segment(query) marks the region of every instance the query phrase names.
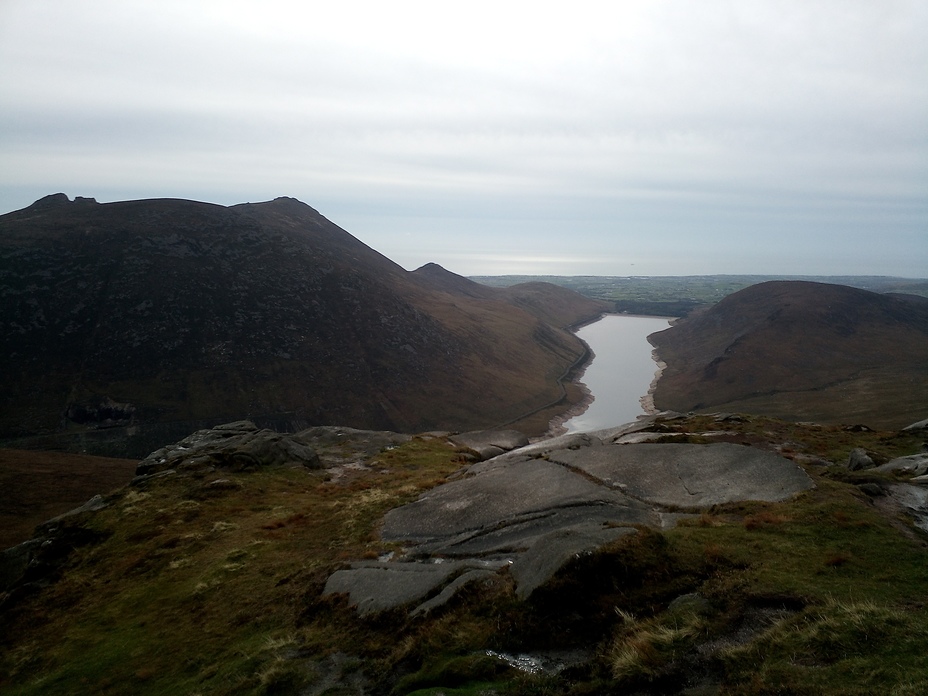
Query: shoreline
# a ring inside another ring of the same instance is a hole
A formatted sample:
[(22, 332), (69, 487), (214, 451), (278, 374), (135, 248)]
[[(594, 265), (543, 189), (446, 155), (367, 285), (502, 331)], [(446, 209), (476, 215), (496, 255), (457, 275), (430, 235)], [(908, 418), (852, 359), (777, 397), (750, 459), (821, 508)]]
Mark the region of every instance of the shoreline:
[(595, 398), (590, 390), (582, 380), (584, 374), (595, 358), (595, 354), (589, 344), (577, 337), (586, 347), (586, 351), (582, 365), (574, 365), (571, 371), (573, 373), (568, 381), (579, 389), (582, 395), (581, 399), (564, 411), (556, 415), (548, 421), (548, 426), (545, 432), (539, 437), (537, 441), (545, 440), (565, 434), (567, 431), (564, 425), (568, 420), (585, 412), (593, 402)]
[(568, 433), (564, 424), (576, 416), (582, 415), (590, 406), (595, 399), (591, 392), (583, 382), (574, 382), (583, 395), (579, 401), (562, 413), (555, 416), (549, 421), (547, 430), (536, 441), (542, 441)]
[(653, 359), (657, 366), (657, 368), (648, 389), (647, 393), (640, 398), (640, 404), (647, 415), (655, 415), (661, 412), (655, 407), (654, 400), (654, 393), (659, 380), (667, 366), (659, 357), (656, 349), (653, 349), (651, 354)]

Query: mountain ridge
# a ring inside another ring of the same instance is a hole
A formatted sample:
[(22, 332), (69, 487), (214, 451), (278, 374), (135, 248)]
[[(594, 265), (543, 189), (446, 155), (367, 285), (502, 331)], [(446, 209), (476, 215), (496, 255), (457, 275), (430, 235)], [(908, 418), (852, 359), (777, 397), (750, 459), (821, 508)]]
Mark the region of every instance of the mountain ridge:
[(505, 292), (489, 288), (470, 298), (450, 287), (438, 288), (367, 246), (305, 204), (289, 197), (228, 207), (173, 198), (103, 203), (57, 194), (0, 217), (0, 293), (6, 299), (0, 311), (0, 351), (9, 364), (0, 401), (0, 437), (17, 446), (75, 447), (113, 456), (131, 454), (96, 443), (108, 434), (72, 417), (106, 412), (99, 425), (124, 428), (123, 439), (139, 438), (131, 453), (140, 456), (186, 431), (245, 417), (289, 430), (324, 423), (415, 432), (435, 428), (468, 430), (510, 420), (562, 396), (556, 379), (585, 349), (563, 326), (601, 314), (604, 305), (557, 288), (550, 292), (571, 296), (566, 324), (555, 326), (509, 301)]
[(769, 281), (735, 292), (708, 309), (695, 313), (668, 329), (648, 337), (661, 360), (667, 364), (654, 390), (655, 407), (680, 411), (719, 409), (759, 413), (787, 419), (832, 423), (856, 419), (882, 427), (899, 427), (920, 417), (926, 405), (919, 395), (928, 384), (928, 305), (919, 298), (896, 297), (838, 285), (800, 281)]

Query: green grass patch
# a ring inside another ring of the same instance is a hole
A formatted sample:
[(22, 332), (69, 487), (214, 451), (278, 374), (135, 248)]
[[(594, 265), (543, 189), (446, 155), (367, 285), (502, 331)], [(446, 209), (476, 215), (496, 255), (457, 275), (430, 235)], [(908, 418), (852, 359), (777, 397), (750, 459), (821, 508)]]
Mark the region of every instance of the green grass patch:
[(858, 694), (888, 693), (892, 694), (923, 693), (928, 683), (928, 653), (923, 649), (928, 636), (928, 615), (924, 607), (917, 608), (875, 602), (870, 600), (848, 601), (831, 599), (773, 627), (752, 644), (727, 651), (723, 657), (733, 684), (741, 684), (728, 690), (732, 694), (813, 693)]

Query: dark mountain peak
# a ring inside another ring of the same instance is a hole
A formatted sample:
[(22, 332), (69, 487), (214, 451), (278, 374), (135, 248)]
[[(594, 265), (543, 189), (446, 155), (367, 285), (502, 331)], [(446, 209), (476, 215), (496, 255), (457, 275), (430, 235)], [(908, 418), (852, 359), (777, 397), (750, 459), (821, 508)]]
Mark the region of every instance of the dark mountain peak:
[[(179, 199), (158, 199), (77, 206), (62, 194), (51, 197), (44, 206), (0, 216), (0, 352), (5, 368), (0, 379), (0, 437), (59, 435), (95, 427), (169, 428), (168, 439), (208, 423), (251, 418), (281, 428), (328, 424), (416, 432), (433, 429), (466, 430), (505, 422), (557, 400), (563, 392), (548, 376), (561, 373), (584, 351), (581, 343), (561, 327), (596, 314), (597, 303), (578, 297), (573, 314), (555, 322), (498, 292), (433, 265), (411, 274), (293, 197), (231, 207)], [(119, 417), (94, 418), (111, 403), (120, 405)], [(137, 446), (143, 455), (161, 445), (148, 439)], [(538, 330), (543, 321), (551, 323), (548, 334)]]
[(480, 284), (447, 270), (438, 264), (430, 262), (413, 271), (412, 275), (417, 279), (433, 289), (453, 294), (485, 299), (497, 297), (499, 293), (494, 289)]
[(57, 206), (66, 205), (71, 203), (69, 197), (63, 193), (55, 193), (43, 197), (34, 202), (29, 208), (33, 209), (42, 208), (49, 208)]
[[(571, 325), (577, 322), (570, 317), (576, 317), (578, 307), (592, 301), (572, 290), (551, 283), (539, 281), (518, 284), (501, 289), (503, 297), (514, 304), (554, 325)], [(593, 301), (599, 314), (612, 311), (614, 304), (601, 301)], [(587, 321), (593, 317), (585, 317), (583, 321)]]
[(76, 196), (72, 202), (65, 193), (55, 193), (43, 197), (39, 199), (25, 209), (31, 211), (52, 209), (71, 206), (98, 205), (95, 198)]
[(818, 301), (822, 299), (863, 298), (878, 294), (867, 290), (836, 284), (816, 281), (794, 280), (772, 280), (751, 285), (724, 298), (715, 306), (724, 305), (726, 301), (751, 303), (756, 302), (782, 302), (786, 300), (796, 300), (801, 302), (812, 301)]
[(863, 327), (902, 322), (914, 326), (924, 325), (928, 318), (918, 303), (908, 302), (899, 297), (841, 285), (807, 281), (769, 281), (748, 287), (724, 298), (704, 313), (693, 318), (694, 326), (703, 321), (746, 327), (768, 323), (786, 326), (791, 322), (800, 322), (805, 330), (851, 332)]
[(429, 262), (414, 270), (414, 273), (425, 275), (441, 275), (448, 274), (455, 275), (448, 271), (438, 264), (433, 262)]
[(244, 206), (248, 206), (252, 208), (274, 210), (278, 212), (303, 216), (301, 215), (321, 216), (319, 212), (307, 204), (295, 198), (286, 196), (281, 196), (268, 201), (254, 203), (242, 204), (233, 208)]

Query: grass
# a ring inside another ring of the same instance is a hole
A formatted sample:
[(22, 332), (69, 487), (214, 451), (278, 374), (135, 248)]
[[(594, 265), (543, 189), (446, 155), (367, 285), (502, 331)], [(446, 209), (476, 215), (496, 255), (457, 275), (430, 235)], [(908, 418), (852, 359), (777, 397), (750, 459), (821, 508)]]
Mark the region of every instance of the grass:
[[(518, 601), (506, 572), (465, 590), (443, 609), (413, 620), (402, 609), (361, 621), (341, 599), (320, 596), (326, 577), (343, 563), (391, 552), (376, 533), (383, 514), (446, 479), (463, 464), (462, 454), (441, 439), (424, 437), (369, 457), (365, 467), (334, 476), (329, 472), (284, 468), (220, 475), (232, 483), (218, 490), (207, 486), (219, 473), (199, 478), (168, 477), (110, 495), (107, 509), (68, 522), (88, 540), (70, 554), (59, 579), (5, 608), (0, 639), (0, 691), (5, 694), (260, 694), (314, 692), (336, 684), (402, 694), (511, 694), (674, 693), (687, 686), (716, 685), (720, 694), (916, 694), (928, 688), (928, 660), (923, 649), (928, 633), (928, 568), (923, 540), (901, 534), (854, 484), (867, 472), (849, 474), (824, 464), (807, 465), (818, 486), (788, 502), (719, 505), (664, 532), (645, 529), (574, 561), (526, 602)], [(728, 424), (699, 416), (662, 425), (668, 435), (725, 431), (732, 440), (781, 450), (798, 460), (840, 461), (856, 445), (884, 458), (915, 452), (920, 441), (912, 434), (861, 432), (753, 418)], [(487, 654), (488, 650), (511, 653), (580, 649), (590, 656), (555, 674), (524, 674)]]
[(731, 694), (815, 693), (869, 694), (884, 691), (888, 693), (923, 693), (928, 681), (928, 657), (923, 649), (928, 635), (928, 617), (923, 607), (916, 609), (867, 600), (854, 601), (830, 599), (772, 628), (752, 644), (728, 651), (724, 657), (730, 673), (744, 675), (743, 686), (729, 690)]
[[(378, 456), (369, 471), (350, 474), (334, 483), (325, 472), (297, 468), (225, 475), (241, 487), (213, 493), (203, 487), (207, 480), (155, 480), (144, 489), (125, 489), (111, 499), (109, 508), (80, 523), (110, 535), (104, 543), (74, 551), (64, 577), (31, 602), (18, 604), (11, 617), (13, 626), (28, 627), (30, 641), (20, 641), (0, 659), (2, 686), (11, 693), (67, 694), (79, 683), (98, 693), (117, 693), (131, 685), (136, 694), (176, 693), (177, 686), (206, 693), (269, 693), (286, 671), (279, 657), (284, 645), (333, 641), (334, 628), (318, 625), (298, 626), (308, 588), (317, 587), (338, 563), (388, 551), (376, 538), (376, 526), (386, 509), (405, 503), (461, 466), (460, 454), (442, 441), (418, 439)], [(12, 632), (3, 640), (9, 648)]]
[(609, 651), (609, 661), (612, 674), (618, 680), (643, 677), (652, 678), (658, 675), (667, 664), (681, 658), (686, 650), (690, 649), (694, 640), (702, 631), (701, 619), (694, 614), (681, 620), (677, 616), (671, 625), (656, 619), (639, 623), (632, 617), (620, 631)]
[(137, 461), (61, 453), (10, 449), (0, 449), (0, 488), (4, 493), (0, 498), (0, 549), (8, 548), (31, 538), (36, 525), (79, 506), (97, 494), (111, 491), (127, 484), (134, 475)]

